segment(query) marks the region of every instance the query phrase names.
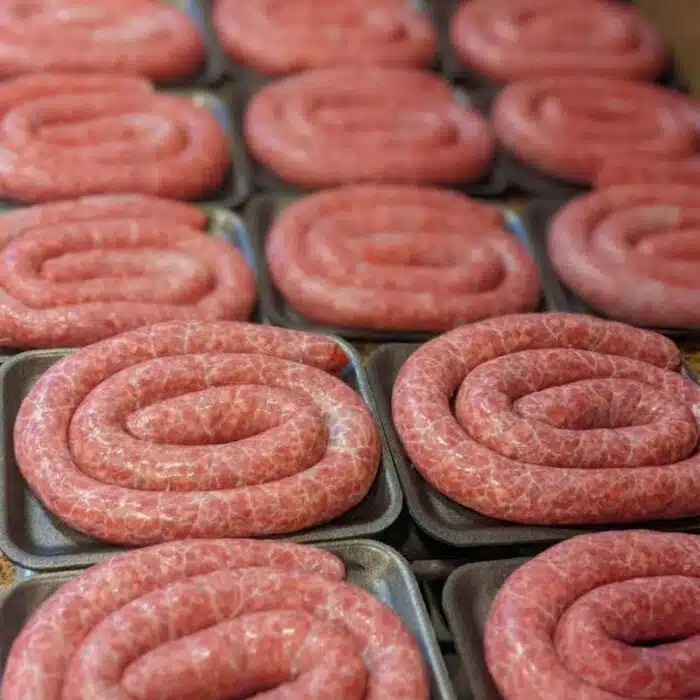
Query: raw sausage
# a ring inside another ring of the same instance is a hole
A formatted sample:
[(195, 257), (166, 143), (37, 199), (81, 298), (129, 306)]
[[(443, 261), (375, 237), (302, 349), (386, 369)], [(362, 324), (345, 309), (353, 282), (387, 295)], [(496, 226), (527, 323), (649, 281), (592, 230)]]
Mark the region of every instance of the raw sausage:
[(286, 208), (267, 236), (267, 263), (275, 284), (298, 312), (320, 323), (390, 330), (446, 330), (470, 321), (511, 312), (534, 310), (541, 291), (532, 259), (514, 235), (505, 231), (501, 211), (454, 192), (408, 186), (354, 185), (310, 195)]
[(485, 626), (485, 653), (489, 670), (504, 700), (623, 700), (661, 698), (668, 700), (697, 697), (700, 692), (700, 648), (697, 635), (700, 624), (697, 601), (700, 590), (700, 538), (694, 535), (639, 531), (591, 533), (558, 544), (517, 569), (504, 584), (493, 603)]
[(700, 155), (693, 155), (692, 157), (679, 160), (672, 160), (650, 159), (641, 157), (623, 159), (618, 161), (607, 160), (603, 163), (595, 181), (595, 186), (600, 189), (618, 185), (688, 185), (700, 187)]
[(315, 68), (354, 64), (370, 66), (423, 67), (430, 63), (436, 53), (436, 41), (429, 21), (423, 12), (411, 6), (410, 0), (345, 0), (341, 3), (318, 0), (249, 0), (244, 3), (234, 0), (217, 0), (214, 6), (213, 21), (221, 43), (229, 56), (247, 66), (269, 74), (285, 74)]
[(600, 78), (544, 78), (509, 84), (499, 94), (493, 108), (492, 119), (496, 133), (507, 149), (524, 161), (552, 175), (580, 183), (593, 183), (606, 160), (616, 161), (633, 157), (643, 157), (647, 159), (682, 159), (695, 154), (697, 145), (697, 126), (691, 123), (690, 106), (687, 99), (657, 86)]
[(489, 167), (493, 152), (493, 140), (487, 123), (477, 112), (456, 102), (449, 84), (436, 76), (415, 70), (338, 68), (313, 70), (279, 80), (265, 86), (251, 100), (245, 114), (245, 137), (253, 156), (288, 182), (305, 187), (321, 187), (362, 182), (417, 183), (455, 183), (477, 179)]
[(22, 73), (48, 71), (125, 73), (142, 75), (159, 80), (185, 78), (193, 74), (204, 61), (204, 48), (196, 26), (185, 13), (170, 4), (148, 0), (3, 0), (0, 4), (0, 76), (11, 77)]
[(652, 24), (645, 19), (633, 5), (603, 0), (592, 0), (582, 4), (579, 0), (468, 0), (462, 3), (453, 17), (450, 28), (451, 42), (463, 62), (477, 72), (498, 83), (545, 77), (604, 77), (635, 80), (654, 79), (665, 66), (666, 55), (662, 39)]
[(36, 611), (12, 645), (2, 686), (3, 700), (101, 700), (108, 697), (141, 700), (168, 697), (222, 700), (276, 688), (275, 697), (297, 700), (429, 700), (427, 673), (416, 642), (397, 614), (362, 589), (344, 581), (344, 562), (325, 550), (282, 542), (242, 540), (175, 541), (115, 556), (66, 583)]
[(209, 320), (245, 320), (252, 311), (256, 297), (255, 279), (240, 251), (226, 241), (205, 234), (206, 214), (192, 205), (138, 195), (93, 196), (20, 209), (0, 214), (0, 345), (13, 348), (78, 347), (145, 324), (174, 319)]
[(700, 186), (649, 185), (610, 187), (576, 199), (561, 209), (551, 223), (548, 234), (548, 253), (553, 268), (566, 285), (594, 308), (607, 316), (638, 325), (669, 328), (700, 327), (700, 268), (696, 262), (700, 248), (696, 231), (700, 221)]
[(346, 366), (348, 359), (332, 338), (236, 322), (204, 323), (172, 322), (141, 328), (84, 348), (57, 363), (39, 379), (22, 403), (14, 428), (15, 450), (18, 466), (36, 496), (65, 523), (98, 539), (123, 544), (145, 544), (182, 538), (231, 537), (289, 533), (330, 521), (357, 505), (366, 495), (376, 475), (380, 457), (379, 437), (370, 412), (357, 394), (333, 374)]
[(150, 83), (144, 79), (105, 75), (46, 74), (23, 76), (0, 85), (0, 195), (23, 201), (41, 201), (71, 198), (88, 194), (139, 193), (182, 199), (197, 199), (217, 189), (228, 175), (231, 163), (226, 134), (213, 115), (187, 98), (155, 93)]
[(483, 514), (508, 521), (544, 525), (620, 523), (700, 515), (700, 457), (697, 453), (699, 387), (679, 374), (680, 354), (674, 344), (663, 336), (629, 326), (578, 314), (545, 313), (504, 316), (459, 328), (421, 346), (405, 363), (396, 379), (392, 400), (394, 424), (409, 458), (428, 483), (454, 501)]

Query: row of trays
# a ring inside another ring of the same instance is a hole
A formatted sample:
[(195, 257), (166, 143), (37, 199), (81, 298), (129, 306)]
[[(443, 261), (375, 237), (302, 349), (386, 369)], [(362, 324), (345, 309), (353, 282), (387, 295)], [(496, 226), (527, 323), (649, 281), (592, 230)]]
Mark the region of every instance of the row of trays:
[[(421, 648), (431, 681), (431, 700), (499, 700), (500, 696), (492, 683), (484, 660), (482, 639), (485, 617), (498, 589), (513, 570), (526, 559), (499, 560), (450, 567), (443, 562), (428, 561), (409, 564), (396, 550), (378, 541), (358, 539), (326, 542), (318, 546), (336, 553), (346, 564), (349, 582), (362, 588), (392, 609), (406, 624)], [(31, 616), (60, 586), (74, 578), (79, 572), (74, 570), (39, 574), (21, 572), (17, 581), (0, 595), (0, 677), (13, 642)]]
[[(203, 74), (190, 84), (197, 86), (216, 86), (233, 112), (235, 148), (234, 170), (238, 171), (238, 178), (246, 181), (247, 191), (240, 190), (232, 206), (240, 204), (251, 191), (301, 193), (300, 188), (285, 182), (274, 173), (257, 163), (247, 154), (240, 128), (246, 103), (253, 93), (269, 82), (280, 78), (275, 76), (263, 75), (235, 63), (224, 54), (217, 40), (211, 21), (212, 0), (170, 0), (186, 10), (200, 29), (208, 57)], [(439, 52), (432, 70), (444, 76), (454, 84), (455, 99), (468, 103), (487, 117), (495, 96), (502, 87), (476, 75), (460, 62), (451, 46), (449, 38), (449, 23), (461, 0), (414, 0), (414, 4), (431, 18), (438, 40)], [(498, 197), (507, 193), (532, 195), (542, 197), (573, 197), (588, 190), (585, 186), (559, 179), (526, 164), (503, 149), (498, 149), (489, 172), (476, 181), (463, 184), (459, 189), (470, 195), (484, 197)], [(683, 86), (671, 64), (659, 82), (672, 90), (684, 90)]]
[[(407, 528), (400, 524), (392, 528), (402, 510), (404, 498), (411, 517), (430, 543), (438, 543), (445, 550), (482, 549), (545, 545), (585, 532), (584, 528), (541, 527), (516, 525), (482, 516), (449, 500), (427, 484), (410, 463), (391, 421), (391, 393), (400, 368), (425, 337), (319, 326), (299, 316), (284, 301), (267, 276), (264, 255), (265, 236), (271, 222), (291, 197), (258, 197), (248, 208), (247, 224), (235, 214), (218, 208), (210, 209), (209, 232), (223, 237), (242, 251), (258, 277), (259, 301), (253, 321), (333, 335), (351, 360), (340, 377), (362, 396), (378, 418), (384, 440), (382, 466), (374, 485), (363, 502), (333, 523), (293, 537), (301, 542), (381, 536), (404, 551)], [(19, 472), (11, 447), (13, 426), (19, 406), (36, 379), (52, 365), (67, 354), (69, 350), (38, 350), (21, 353), (6, 352), (0, 378), (0, 421), (6, 447), (0, 454), (0, 547), (17, 565), (38, 571), (88, 565), (114, 549), (65, 527), (44, 509), (27, 488)], [(547, 268), (541, 244), (542, 231), (528, 226), (528, 222), (543, 222), (556, 209), (555, 203), (534, 203), (523, 221), (510, 210), (504, 210), (510, 229), (532, 249), (538, 262), (545, 291), (541, 309), (551, 311), (591, 311), (571, 305), (568, 295)], [(360, 339), (386, 343), (375, 350), (365, 366), (347, 341)], [(680, 521), (648, 524), (652, 528), (692, 531), (700, 530), (700, 517)], [(435, 549), (429, 545), (408, 556), (412, 559), (432, 558)]]

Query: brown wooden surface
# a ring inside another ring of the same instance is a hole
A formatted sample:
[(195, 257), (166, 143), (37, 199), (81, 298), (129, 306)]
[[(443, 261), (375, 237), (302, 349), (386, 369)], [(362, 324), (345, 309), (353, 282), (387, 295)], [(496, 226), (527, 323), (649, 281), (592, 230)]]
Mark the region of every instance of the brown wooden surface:
[(675, 57), (678, 70), (694, 96), (700, 98), (700, 0), (637, 0), (637, 4), (640, 8), (658, 28)]

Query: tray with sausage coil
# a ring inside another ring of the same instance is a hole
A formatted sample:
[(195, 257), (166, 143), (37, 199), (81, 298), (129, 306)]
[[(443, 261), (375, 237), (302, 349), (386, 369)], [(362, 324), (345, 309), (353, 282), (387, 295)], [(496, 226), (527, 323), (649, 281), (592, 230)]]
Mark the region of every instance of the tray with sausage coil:
[[(0, 520), (0, 550), (16, 564), (31, 570), (46, 571), (89, 565), (122, 548), (94, 539), (66, 525), (46, 509), (32, 492), (21, 475), (15, 459), (13, 444), (13, 428), (20, 404), (38, 378), (59, 360), (69, 354), (69, 350), (44, 350), (23, 353), (6, 362), (0, 371), (0, 420), (3, 424), (5, 448), (0, 459), (0, 491), (3, 501)], [(380, 429), (381, 455), (379, 470), (369, 491), (360, 503), (330, 523), (280, 537), (304, 543), (371, 536), (380, 537), (398, 517), (402, 507), (402, 495), (384, 435)], [(374, 402), (362, 365), (355, 351), (343, 340), (333, 338), (350, 360), (337, 377), (359, 393), (374, 415)]]
[[(673, 520), (638, 523), (622, 526), (591, 526), (577, 527), (524, 525), (491, 518), (452, 501), (425, 481), (412, 464), (404, 449), (392, 420), (391, 394), (396, 378), (404, 363), (420, 345), (407, 343), (395, 343), (381, 346), (373, 352), (366, 364), (367, 373), (380, 417), (401, 483), (408, 511), (418, 528), (435, 540), (455, 548), (471, 551), (475, 549), (485, 557), (490, 549), (497, 548), (501, 551), (518, 547), (538, 547), (564, 540), (579, 534), (606, 529), (629, 529), (635, 527), (646, 527), (658, 530), (689, 532), (700, 532), (700, 517), (695, 517)], [(693, 377), (685, 363), (683, 369), (686, 375)]]

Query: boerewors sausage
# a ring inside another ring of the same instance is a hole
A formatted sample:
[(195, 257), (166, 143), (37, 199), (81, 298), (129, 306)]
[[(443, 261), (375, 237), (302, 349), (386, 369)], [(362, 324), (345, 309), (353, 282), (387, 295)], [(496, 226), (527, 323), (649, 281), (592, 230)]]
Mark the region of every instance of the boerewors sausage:
[(452, 44), (463, 62), (477, 72), (498, 83), (542, 77), (591, 77), (595, 76), (625, 79), (652, 79), (663, 69), (666, 57), (663, 42), (653, 25), (646, 20), (633, 5), (605, 0), (594, 0), (584, 3), (577, 0), (467, 0), (460, 5), (452, 20), (450, 30)]
[(267, 242), (267, 263), (275, 285), (298, 312), (320, 323), (388, 330), (446, 330), (470, 321), (511, 312), (533, 310), (538, 303), (540, 288), (532, 259), (514, 235), (504, 230), (501, 211), (454, 192), (409, 186), (379, 185), (354, 185), (313, 194), (287, 207), (269, 231)]
[(62, 587), (36, 611), (12, 645), (2, 685), (3, 700), (77, 700), (181, 698), (220, 700), (242, 697), (273, 697), (288, 700), (429, 700), (427, 673), (416, 642), (397, 614), (362, 589), (344, 581), (344, 562), (325, 550), (288, 543), (246, 540), (177, 541), (119, 555), (87, 570)]
[(0, 215), (0, 345), (15, 348), (71, 347), (84, 345), (145, 324), (169, 320), (246, 320), (256, 300), (255, 278), (239, 250), (226, 241), (205, 234), (206, 214), (192, 205), (138, 195), (92, 196), (19, 209)]
[(680, 160), (695, 154), (697, 146), (697, 126), (692, 123), (691, 111), (698, 111), (683, 97), (657, 86), (602, 78), (542, 78), (512, 83), (501, 91), (493, 107), (492, 120), (497, 134), (507, 149), (524, 161), (552, 175), (580, 183), (593, 183), (606, 161), (618, 162), (634, 158)]
[(450, 86), (437, 76), (415, 70), (386, 69), (339, 68), (308, 71), (270, 83), (256, 93), (246, 109), (244, 126), (246, 141), (254, 156), (288, 182), (305, 187), (319, 187), (364, 182), (415, 183), (451, 183), (474, 180), (488, 168), (493, 154), (493, 140), (487, 123), (477, 112), (456, 102)]
[(616, 160), (605, 160), (595, 180), (595, 187), (604, 188), (620, 185), (662, 185), (666, 184), (700, 186), (700, 155), (695, 154), (688, 158), (677, 160), (665, 160), (658, 158), (653, 159), (641, 157)]
[(20, 77), (0, 84), (0, 195), (22, 201), (42, 201), (71, 198), (90, 194), (141, 193), (180, 199), (196, 199), (208, 194), (221, 185), (229, 171), (231, 161), (225, 132), (212, 114), (185, 97), (155, 93), (150, 83), (144, 79), (105, 75), (45, 74)]
[(65, 523), (98, 539), (125, 544), (144, 544), (176, 539), (290, 533), (332, 520), (360, 502), (371, 486), (379, 466), (380, 440), (370, 412), (357, 393), (331, 373), (347, 365), (345, 353), (328, 337), (236, 322), (204, 323), (172, 322), (141, 328), (83, 348), (54, 365), (37, 382), (23, 401), (14, 427), (15, 453), (19, 467), (36, 496)]
[(233, 0), (217, 0), (214, 6), (213, 19), (216, 31), (225, 50), (233, 59), (265, 73), (284, 74), (315, 68), (354, 64), (370, 66), (423, 67), (430, 63), (436, 51), (436, 41), (430, 23), (425, 14), (411, 5), (410, 0), (345, 0), (341, 3), (318, 0), (249, 0), (244, 3)]
[(403, 446), (418, 471), (435, 488), (458, 503), (489, 516), (515, 522), (545, 525), (629, 522), (697, 516), (700, 512), (700, 457), (697, 453), (698, 429), (695, 413), (700, 402), (700, 388), (679, 373), (680, 355), (674, 344), (663, 336), (626, 325), (577, 314), (545, 313), (505, 316), (461, 327), (423, 345), (407, 360), (396, 379), (392, 400), (394, 421)]
[(185, 13), (171, 4), (148, 0), (4, 0), (0, 4), (0, 75), (7, 77), (29, 72), (54, 71), (96, 72), (140, 74), (155, 79), (170, 79), (187, 77), (196, 71), (204, 59), (204, 48), (196, 27)]
[(607, 188), (575, 199), (561, 209), (551, 223), (548, 234), (548, 254), (555, 271), (567, 286), (597, 310), (608, 316), (637, 325), (673, 328), (700, 326), (700, 282), (696, 260), (700, 248), (696, 231), (700, 221), (700, 187), (661, 184)]
[(489, 670), (504, 700), (623, 700), (696, 698), (700, 692), (700, 650), (697, 636), (700, 625), (697, 602), (700, 591), (700, 538), (694, 535), (639, 531), (591, 533), (558, 544), (517, 569), (499, 591), (488, 616), (485, 631), (485, 653)]

